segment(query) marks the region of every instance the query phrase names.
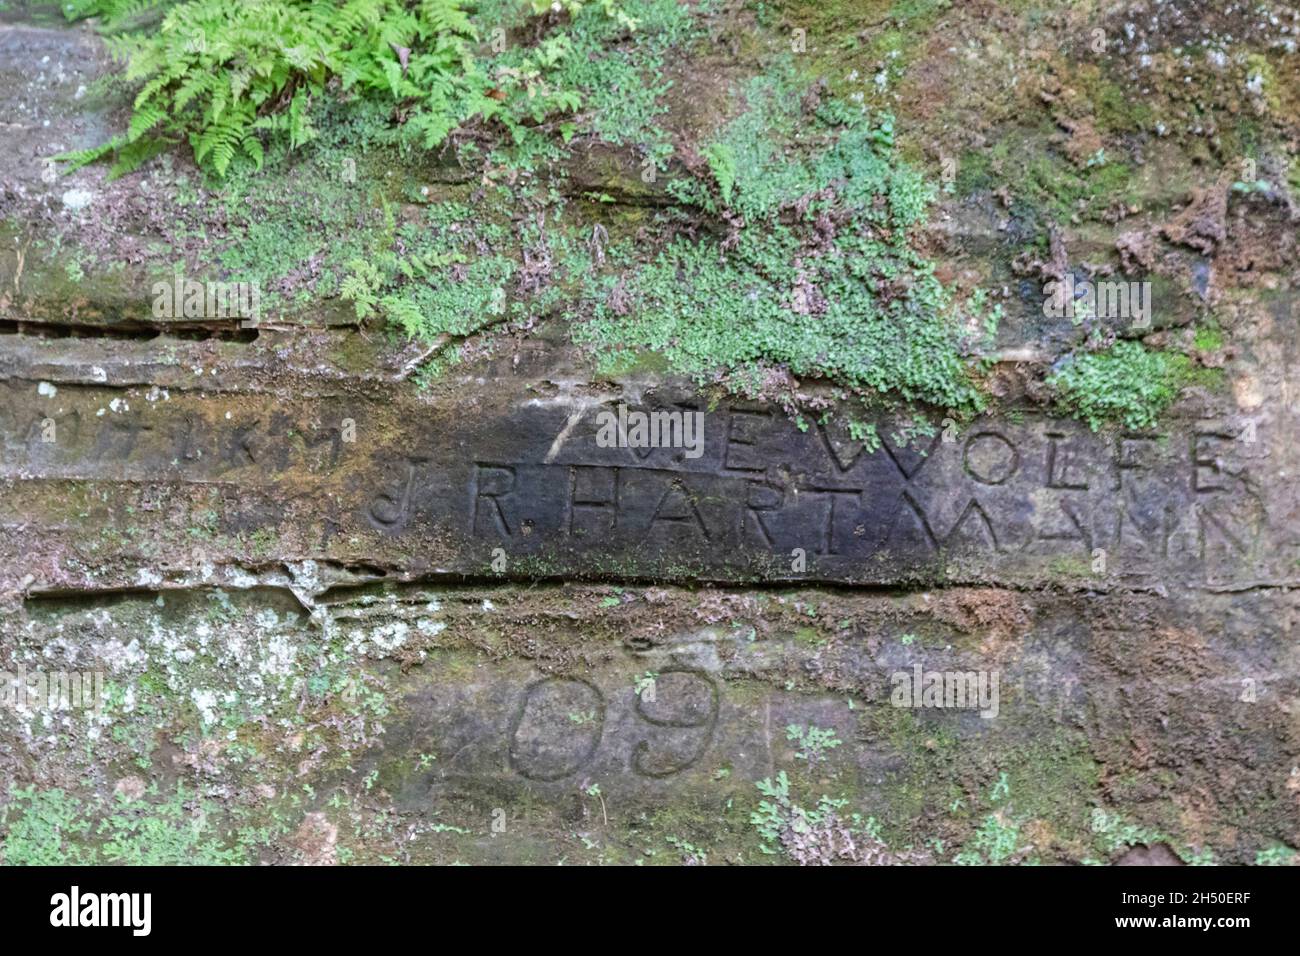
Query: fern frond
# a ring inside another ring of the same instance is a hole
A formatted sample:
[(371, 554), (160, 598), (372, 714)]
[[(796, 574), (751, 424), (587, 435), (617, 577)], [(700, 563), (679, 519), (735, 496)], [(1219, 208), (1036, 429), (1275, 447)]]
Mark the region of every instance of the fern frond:
[[(126, 134), (74, 157), (84, 163), (115, 154), (119, 162), (132, 162), (160, 144), (187, 137), (197, 162), (215, 175), (224, 176), (236, 156), (245, 156), (260, 168), (271, 142), (298, 148), (317, 136), (312, 113), (335, 77), (344, 89), (400, 100), (408, 120), (402, 134), (433, 148), (470, 119), (499, 119), (515, 137), (528, 135), (524, 123), (540, 123), (552, 114), (579, 109), (581, 100), (576, 91), (550, 88), (546, 80), (573, 51), (564, 36), (547, 38), (505, 82), (487, 76), (477, 58), (473, 0), (107, 0), (65, 0), (63, 10), (69, 19), (98, 16), (102, 30), (128, 29), (105, 38), (111, 54), (127, 66), (120, 76), (136, 89), (133, 112)], [(148, 20), (148, 30), (131, 32)]]
[(261, 170), (264, 163), (264, 148), (254, 132), (250, 131), (244, 137), (241, 142), (241, 146), (245, 153), (254, 163), (257, 170)]
[(150, 159), (158, 155), (166, 149), (168, 145), (166, 141), (159, 139), (146, 139), (131, 143), (124, 144), (118, 152), (114, 161), (109, 170), (109, 179), (115, 179), (134, 171)]
[(200, 72), (187, 77), (173, 96), (172, 105), (174, 113), (178, 113), (184, 110), (186, 106), (201, 94), (209, 92), (213, 83), (219, 81), (215, 74)]
[(99, 145), (85, 149), (58, 154), (52, 157), (54, 161), (68, 164), (65, 172), (71, 172), (84, 166), (98, 161), (111, 154), (125, 144), (124, 137), (117, 136)]
[(126, 138), (127, 143), (134, 143), (168, 117), (166, 111), (160, 107), (151, 104), (137, 107), (132, 117)]

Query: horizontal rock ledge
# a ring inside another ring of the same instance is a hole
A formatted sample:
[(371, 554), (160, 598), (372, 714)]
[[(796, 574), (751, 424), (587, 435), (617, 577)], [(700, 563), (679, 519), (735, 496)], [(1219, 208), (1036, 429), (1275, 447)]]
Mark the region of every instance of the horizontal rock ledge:
[(687, 388), (665, 387), (600, 395), (515, 380), (424, 396), (409, 390), (293, 396), (11, 379), (0, 386), (2, 550), (17, 557), (1, 570), (6, 590), (114, 589), (192, 579), (202, 567), (305, 561), (374, 566), (404, 578), (431, 575), (876, 584), (974, 580), (1020, 586), (1051, 580), (1086, 587), (1248, 586), (1295, 583), (1296, 536), (1281, 505), (1293, 495), (1272, 430), (1235, 419), (1174, 420), (1158, 430), (1094, 433), (1077, 423), (1026, 413), (959, 424), (948, 419), (931, 434), (911, 434), (897, 419), (873, 422), (877, 443), (836, 423), (795, 422), (778, 409), (738, 401), (712, 405)]

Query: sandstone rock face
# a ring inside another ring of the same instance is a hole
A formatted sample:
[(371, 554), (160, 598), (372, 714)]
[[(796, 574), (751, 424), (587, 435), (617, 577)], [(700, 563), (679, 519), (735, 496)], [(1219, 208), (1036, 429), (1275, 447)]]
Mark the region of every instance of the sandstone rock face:
[[(996, 781), (1077, 846), (1109, 838), (1104, 791), (1134, 827), (1147, 807), (1151, 843), (1239, 817), (1284, 836), (1294, 817), (1294, 540), (1286, 519), (1288, 451), (1271, 425), (1244, 442), (1238, 420), (1175, 421), (1159, 432), (1095, 435), (1075, 423), (1027, 414), (868, 450), (819, 425), (802, 432), (779, 411), (753, 404), (708, 408), (689, 391), (628, 385), (603, 397), (567, 395), (542, 366), (461, 383), (469, 401), (422, 398), (344, 375), (282, 392), (254, 385), (260, 343), (232, 360), (214, 350), (142, 372), (124, 356), (100, 360), (104, 382), (79, 369), (74, 347), (6, 352), (4, 537), (9, 671), (106, 672), (109, 704), (97, 713), (8, 710), (9, 774), (71, 787), (87, 774), (109, 783), (144, 753), (156, 780), (198, 782), (237, 804), (327, 813), (332, 794), (353, 793), (398, 816), (379, 841), (419, 835), (404, 851), (419, 859), (544, 860), (576, 837), (601, 844), (606, 859), (695, 854), (638, 836), (646, 818), (677, 841), (752, 860), (755, 785), (795, 775), (878, 820), (910, 820), (889, 842), (921, 848), (963, 819), (997, 814)], [(599, 447), (596, 421), (623, 401), (633, 410), (701, 411), (702, 450)]]
[[(425, 389), (404, 375), (413, 351), (326, 321), (307, 327), (151, 323), (131, 296), (93, 290), (75, 309), (49, 278), (60, 270), (16, 241), (0, 251), (0, 595), (0, 669), (13, 676), (0, 716), (5, 854), (30, 861), (38, 809), (66, 809), (59, 860), (130, 859), (79, 823), (103, 820), (112, 834), (148, 814), (175, 831), (175, 860), (325, 864), (356, 862), (1168, 862), (1254, 862), (1261, 852), (1300, 845), (1300, 604), (1300, 430), (1294, 297), (1282, 292), (1241, 304), (1247, 344), (1231, 363), (1232, 393), (1194, 393), (1151, 429), (1092, 429), (1022, 395), (971, 421), (877, 417), (875, 442), (845, 427), (655, 374), (596, 375), (568, 343), (539, 340), (453, 368)], [(93, 202), (44, 206), (33, 146), (5, 163), (13, 236), (94, 235), (73, 220), (140, 187), (82, 169), (56, 190), (84, 189)], [(62, 27), (0, 24), (0, 74), (44, 44), (69, 59), (87, 38)], [(671, 447), (638, 447), (640, 417), (686, 430)], [(99, 114), (54, 115), (68, 141)]]

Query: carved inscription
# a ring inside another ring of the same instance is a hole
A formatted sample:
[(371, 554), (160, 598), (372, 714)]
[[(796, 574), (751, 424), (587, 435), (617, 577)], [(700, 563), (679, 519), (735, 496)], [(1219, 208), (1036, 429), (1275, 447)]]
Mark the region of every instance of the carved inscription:
[[(579, 678), (547, 677), (525, 687), (508, 726), (508, 765), (524, 778), (540, 782), (556, 782), (572, 776), (588, 766), (600, 751), (611, 706), (603, 691), (594, 684)], [(645, 729), (645, 736), (635, 744), (628, 759), (628, 769), (636, 775), (656, 779), (670, 778), (697, 764), (711, 743), (719, 715), (720, 693), (715, 681), (702, 671), (673, 666), (656, 675), (653, 695), (629, 687), (624, 696), (631, 695), (631, 712)]]
[[(1266, 459), (1269, 434), (1256, 430), (1246, 445), (1235, 423), (1201, 423), (1185, 432), (1091, 432), (1067, 421), (983, 421), (917, 434), (913, 423), (850, 428), (825, 420), (800, 429), (783, 414), (761, 406), (705, 410), (704, 442), (694, 458), (674, 448), (607, 447), (596, 443), (595, 411), (541, 403), (519, 406), (487, 427), (452, 421), (431, 428), (414, 418), (383, 444), (356, 439), (376, 433), (352, 405), (314, 406), (299, 413), (267, 404), (218, 409), (189, 395), (70, 389), (42, 397), (29, 388), (0, 395), (3, 465), (6, 476), (162, 480), (175, 484), (223, 481), (247, 491), (293, 488), (301, 501), (330, 500), (340, 508), (313, 538), (321, 549), (375, 542), (357, 532), (426, 536), (459, 554), (549, 557), (555, 569), (660, 567), (672, 562), (689, 573), (723, 570), (864, 579), (964, 563), (975, 573), (1041, 569), (1058, 556), (1091, 563), (1101, 549), (1108, 568), (1155, 575), (1167, 568), (1259, 579), (1294, 573), (1292, 568), (1260, 569), (1284, 548), (1270, 546), (1268, 475), (1251, 474), (1252, 459)], [(661, 406), (681, 411), (698, 404), (683, 400)]]
[(82, 406), (64, 405), (61, 394), (50, 409), (37, 412), (0, 405), (0, 462), (9, 467), (60, 464), (67, 467), (125, 467), (151, 478), (162, 468), (171, 475), (201, 479), (246, 471), (275, 474), (299, 466), (318, 473), (339, 466), (346, 437), (340, 424), (316, 416), (303, 423), (278, 410), (259, 415), (229, 413), (214, 421), (199, 412), (203, 405), (184, 405), (174, 400), (93, 396), (80, 396)]
[(683, 669), (668, 669), (660, 672), (656, 680), (656, 692), (652, 701), (643, 694), (636, 694), (636, 712), (641, 719), (652, 726), (665, 729), (664, 739), (656, 744), (649, 740), (639, 740), (633, 753), (632, 768), (636, 773), (652, 778), (665, 778), (681, 772), (696, 763), (709, 745), (718, 718), (719, 692), (717, 685), (702, 672)]
[(1204, 561), (1217, 549), (1240, 555), (1250, 554), (1263, 522), (1247, 522), (1223, 501), (1233, 496), (1236, 479), (1222, 452), (1235, 438), (1224, 430), (1195, 433), (1182, 460), (1166, 435), (1128, 432), (1109, 437), (1054, 423), (956, 428), (906, 441), (884, 428), (874, 448), (824, 423), (800, 434), (778, 416), (761, 410), (735, 409), (710, 413), (724, 418), (709, 434), (719, 436), (697, 461), (643, 460), (625, 450), (595, 450), (575, 425), (562, 448), (542, 462), (477, 460), (468, 478), (468, 529), (478, 539), (515, 540), (525, 513), (543, 541), (572, 541), (585, 549), (714, 555), (721, 564), (800, 549), (814, 561), (860, 561), (883, 555), (896, 570), (911, 561), (994, 560), (1022, 554), (1031, 559), (1065, 554), (1092, 561), (1098, 548), (1151, 574), (1155, 561)]
[(546, 782), (560, 780), (575, 773), (589, 762), (599, 747), (604, 728), (606, 704), (603, 693), (589, 681), (573, 678), (546, 678), (527, 687), (510, 725), (508, 754), (511, 767), (526, 778)]
[(425, 458), (408, 457), (401, 462), (400, 475), (395, 487), (381, 492), (374, 497), (368, 506), (367, 515), (373, 525), (383, 530), (397, 531), (404, 527), (411, 517), (411, 503), (417, 474), (421, 466), (428, 462)]

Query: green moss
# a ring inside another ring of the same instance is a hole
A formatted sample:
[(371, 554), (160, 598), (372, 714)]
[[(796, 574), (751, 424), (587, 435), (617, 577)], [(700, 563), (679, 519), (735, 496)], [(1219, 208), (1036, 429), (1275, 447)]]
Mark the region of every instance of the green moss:
[(1073, 556), (1059, 556), (1051, 560), (1048, 565), (1049, 574), (1055, 577), (1087, 578), (1092, 576), (1091, 564), (1089, 560), (1081, 557)]
[(1278, 93), (1278, 82), (1273, 65), (1266, 55), (1259, 53), (1252, 53), (1247, 58), (1247, 82), (1257, 81), (1270, 111), (1276, 113), (1282, 111), (1281, 103)]
[(1009, 790), (1015, 797), (1015, 809), (1028, 817), (1048, 821), (1058, 830), (1081, 832), (1084, 822), (1079, 817), (1079, 808), (1099, 787), (1099, 767), (1083, 734), (1063, 729), (1055, 729), (1002, 756), (1000, 765), (1004, 767)]
[(1222, 348), (1224, 344), (1224, 337), (1221, 329), (1216, 325), (1210, 324), (1199, 327), (1195, 332), (1194, 343), (1196, 349), (1205, 352), (1214, 352)]
[[(659, 808), (640, 815), (634, 828), (630, 828), (627, 840), (632, 851), (631, 862), (637, 865), (653, 864), (657, 865), (681, 863), (681, 855), (690, 853), (676, 844), (683, 843), (700, 848), (716, 861), (752, 863), (767, 862), (758, 854), (751, 855), (753, 844), (752, 836), (746, 825), (746, 816), (740, 802), (728, 794), (741, 791), (724, 781), (717, 786), (718, 793), (702, 799), (679, 799)], [(658, 844), (661, 840), (676, 848), (677, 853), (663, 851)]]
[(635, 31), (628, 32), (619, 21), (602, 14), (598, 4), (588, 4), (574, 20), (569, 34), (574, 51), (557, 66), (554, 81), (568, 88), (585, 91), (584, 108), (590, 116), (590, 131), (612, 145), (636, 145), (661, 168), (673, 149), (668, 135), (657, 121), (668, 111), (663, 99), (672, 86), (664, 77), (667, 55), (671, 49), (686, 44), (698, 34), (699, 26), (690, 9), (674, 0), (637, 0), (620, 6), (636, 23)]
[(1077, 215), (1086, 218), (1098, 216), (1115, 203), (1130, 203), (1135, 197), (1134, 172), (1128, 165), (1106, 159), (1104, 149), (1083, 169), (1077, 169), (1062, 157), (1036, 144), (1021, 153), (1029, 159), (1009, 159), (1008, 179), (1016, 184), (1021, 197), (1061, 222)]
[(997, 182), (992, 170), (993, 154), (991, 150), (967, 150), (962, 155), (958, 164), (954, 186), (957, 195), (964, 197), (980, 192), (992, 189)]
[(662, 354), (652, 349), (614, 349), (603, 353), (597, 369), (600, 374), (611, 377), (633, 376), (642, 373), (663, 373), (670, 370), (669, 360)]
[[(892, 84), (925, 47), (918, 39), (924, 37), (943, 13), (952, 7), (952, 0), (797, 0), (780, 5), (780, 14), (792, 27), (805, 30), (806, 50), (802, 55), (810, 60), (809, 74), (826, 76), (837, 92), (847, 93), (856, 84), (847, 78), (857, 70), (856, 89), (861, 90), (863, 82), (882, 67), (888, 86)], [(775, 15), (766, 24), (776, 26)]]
[(1131, 90), (1111, 81), (1100, 78), (1100, 71), (1094, 71), (1085, 87), (1092, 101), (1100, 130), (1111, 133), (1130, 133), (1152, 128), (1155, 123), (1155, 113), (1148, 101), (1142, 97), (1134, 96)]
[(819, 630), (813, 627), (803, 627), (796, 630), (794, 634), (794, 639), (798, 642), (812, 646), (821, 646), (825, 644), (827, 639)]

